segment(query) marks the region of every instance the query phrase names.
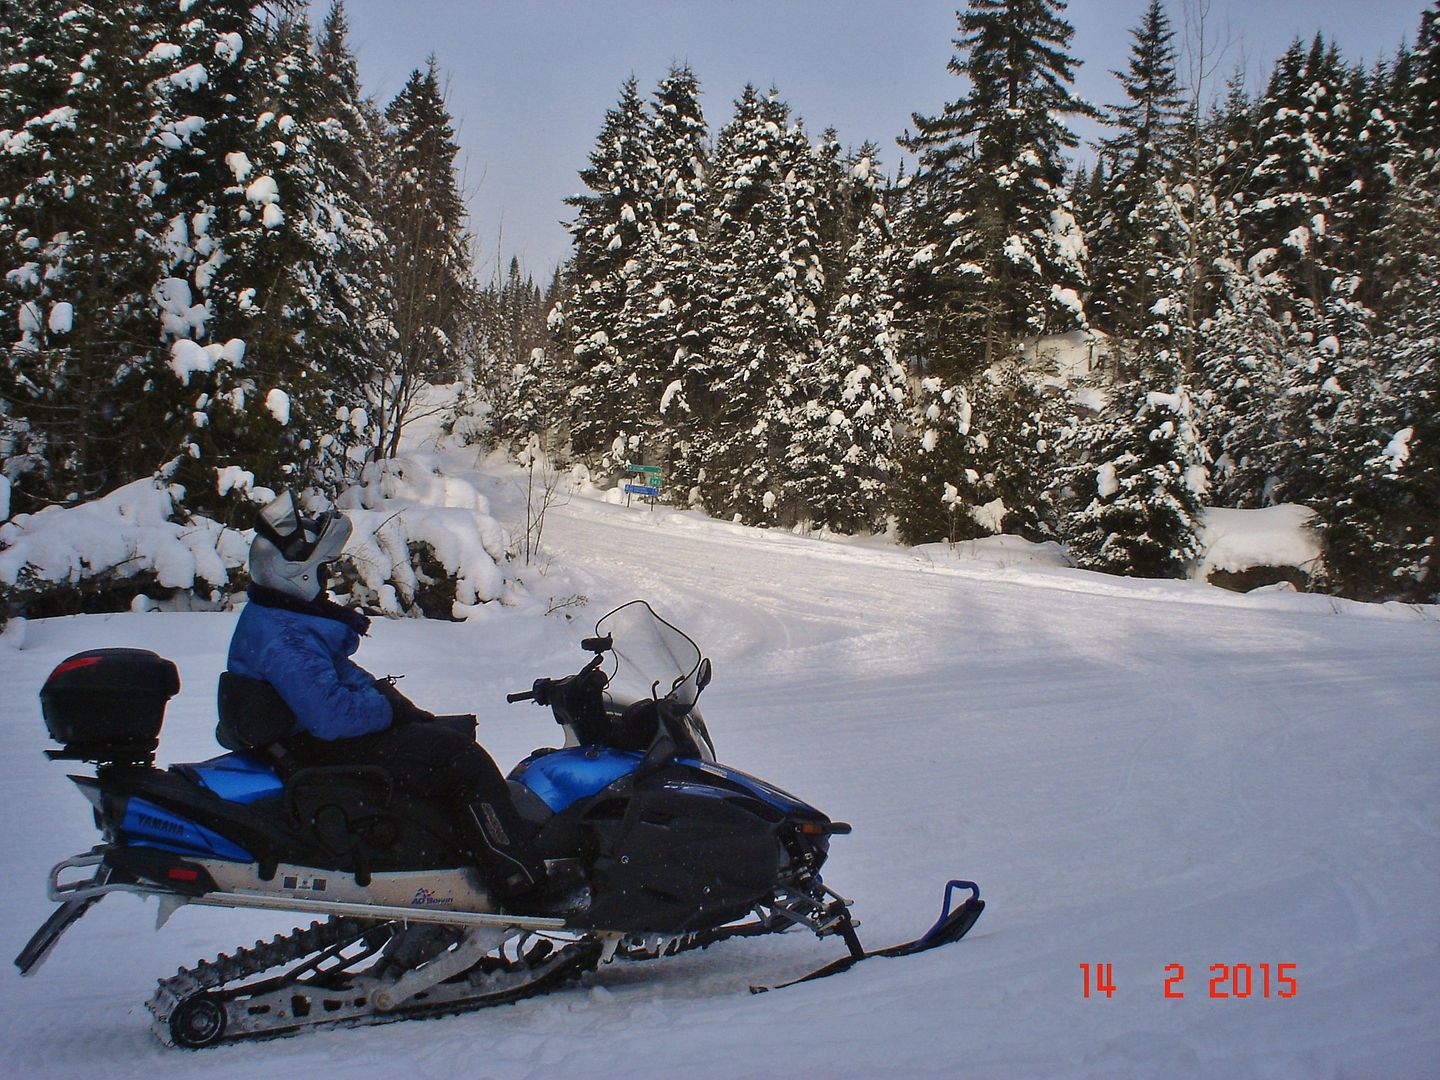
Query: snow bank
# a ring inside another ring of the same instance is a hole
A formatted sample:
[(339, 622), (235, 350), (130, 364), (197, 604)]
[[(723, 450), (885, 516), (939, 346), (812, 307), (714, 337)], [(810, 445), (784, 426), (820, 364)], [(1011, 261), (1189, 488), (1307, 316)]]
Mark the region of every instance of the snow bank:
[(1034, 543), (1017, 536), (1000, 534), (983, 537), (952, 544), (938, 543), (919, 545), (909, 550), (914, 557), (923, 562), (937, 566), (952, 564), (977, 564), (1002, 569), (1018, 567), (1045, 568), (1068, 568), (1071, 564), (1060, 545), (1054, 542)]
[(1205, 511), (1201, 539), (1204, 555), (1193, 576), (1206, 579), (1213, 570), (1236, 574), (1259, 567), (1295, 567), (1308, 576), (1318, 568), (1320, 556), (1319, 534), (1311, 527), (1317, 518), (1311, 509), (1295, 504), (1284, 504), (1255, 510), (1210, 508)]
[(152, 575), (160, 588), (188, 590), (201, 586), (212, 592), (225, 588), (230, 570), (242, 564), (248, 551), (248, 536), (203, 518), (175, 521), (177, 490), (147, 478), (128, 485), (100, 499), (72, 508), (51, 507), (34, 514), (22, 514), (0, 526), (0, 588), (21, 590), (50, 585), (73, 585), (101, 577), (123, 580)]

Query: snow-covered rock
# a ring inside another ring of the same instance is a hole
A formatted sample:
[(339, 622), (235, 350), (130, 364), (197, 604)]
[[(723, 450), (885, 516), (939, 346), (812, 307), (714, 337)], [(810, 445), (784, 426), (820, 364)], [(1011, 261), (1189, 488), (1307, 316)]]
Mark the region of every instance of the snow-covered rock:
[(1217, 583), (1247, 588), (1268, 585), (1284, 579), (1300, 586), (1314, 576), (1320, 565), (1321, 552), (1319, 534), (1314, 527), (1316, 516), (1312, 510), (1294, 503), (1257, 509), (1207, 508), (1204, 515), (1200, 539), (1204, 553), (1192, 576)]

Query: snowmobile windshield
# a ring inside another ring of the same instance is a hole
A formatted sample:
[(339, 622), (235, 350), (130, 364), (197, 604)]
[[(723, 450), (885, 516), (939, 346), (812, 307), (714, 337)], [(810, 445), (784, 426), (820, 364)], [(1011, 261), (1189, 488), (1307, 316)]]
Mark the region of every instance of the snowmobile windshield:
[(704, 686), (709, 665), (703, 665), (699, 648), (687, 635), (655, 614), (646, 601), (637, 600), (624, 605), (601, 618), (596, 627), (597, 636), (611, 636), (616, 668), (610, 676), (609, 690), (616, 698), (638, 700), (652, 697), (669, 699), (683, 711), (693, 707)]

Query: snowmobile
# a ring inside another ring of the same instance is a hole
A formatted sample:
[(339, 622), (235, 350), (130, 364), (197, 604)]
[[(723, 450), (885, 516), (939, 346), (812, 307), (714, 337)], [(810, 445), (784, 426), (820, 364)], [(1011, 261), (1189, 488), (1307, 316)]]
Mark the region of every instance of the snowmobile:
[(547, 992), (610, 961), (654, 959), (722, 941), (800, 928), (845, 942), (846, 956), (794, 982), (836, 973), (871, 955), (903, 955), (960, 939), (985, 907), (973, 882), (950, 882), (940, 918), (927, 934), (903, 945), (868, 953), (860, 944), (849, 904), (820, 878), (831, 839), (852, 830), (798, 798), (718, 761), (697, 701), (713, 670), (693, 641), (638, 600), (605, 615), (581, 646), (593, 655), (578, 672), (507, 696), (548, 707), (565, 734), (563, 747), (535, 750), (509, 774), (511, 792), (543, 855), (582, 870), (589, 902), (562, 916), (516, 915), (491, 897), (445, 806), (395, 791), (386, 771), (371, 767), (297, 767), (280, 744), (293, 719), (269, 686), (226, 672), (219, 682), (217, 740), (230, 752), (207, 761), (156, 768), (154, 758), (167, 701), (180, 690), (175, 664), (145, 649), (102, 649), (76, 654), (54, 668), (40, 694), (54, 759), (92, 762), (95, 774), (70, 776), (92, 805), (103, 843), (52, 868), (47, 892), (59, 905), (14, 962), (24, 975), (35, 971), (70, 925), (111, 892), (158, 898), (157, 929), (182, 905), (281, 910), (322, 916), (308, 926), (184, 969), (161, 981), (148, 1004), (157, 1035), (168, 1045), (196, 1049), (228, 1040), (281, 1035), (321, 1025), (364, 1024), (466, 1011)]

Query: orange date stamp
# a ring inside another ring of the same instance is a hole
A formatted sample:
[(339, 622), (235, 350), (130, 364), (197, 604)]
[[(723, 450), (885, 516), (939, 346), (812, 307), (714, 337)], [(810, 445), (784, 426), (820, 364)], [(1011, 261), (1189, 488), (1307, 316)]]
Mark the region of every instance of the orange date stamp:
[[(1298, 995), (1297, 963), (1234, 963), (1216, 963), (1209, 966), (1205, 976), (1201, 976), (1203, 985), (1196, 995), (1214, 1000), (1255, 1000), (1275, 998), (1288, 999)], [(1114, 998), (1118, 990), (1112, 963), (1081, 963), (1082, 981), (1082, 996), (1087, 999), (1094, 997)], [(1181, 964), (1173, 963), (1164, 966), (1160, 987), (1163, 999), (1180, 1000), (1187, 997), (1186, 967)]]

